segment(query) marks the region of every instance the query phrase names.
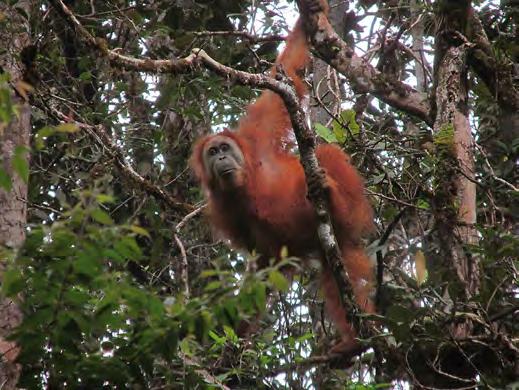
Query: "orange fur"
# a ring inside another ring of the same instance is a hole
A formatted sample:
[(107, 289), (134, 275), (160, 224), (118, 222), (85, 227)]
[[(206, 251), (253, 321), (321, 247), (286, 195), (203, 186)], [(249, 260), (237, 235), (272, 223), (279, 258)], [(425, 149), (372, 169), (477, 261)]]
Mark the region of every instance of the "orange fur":
[[(212, 224), (222, 237), (228, 239), (234, 247), (257, 251), (268, 258), (278, 257), (282, 247), (286, 246), (290, 255), (304, 257), (322, 254), (317, 234), (317, 221), (314, 210), (307, 198), (307, 189), (304, 172), (298, 158), (286, 147), (291, 135), (290, 118), (280, 97), (271, 91), (264, 91), (257, 101), (248, 107), (247, 112), (234, 132), (227, 130), (219, 134), (232, 138), (237, 143), (245, 157), (244, 172), (244, 185), (231, 193), (223, 191), (211, 184), (209, 173), (204, 170), (202, 157), (205, 145), (212, 136), (207, 136), (199, 140), (195, 146), (191, 162), (192, 166), (206, 193), (209, 205), (209, 217)], [(329, 188), (334, 229), (343, 255), (343, 263), (350, 276), (357, 301), (363, 310), (373, 312), (373, 305), (369, 297), (372, 279), (372, 266), (362, 247), (361, 238), (372, 229), (372, 210), (364, 194), (363, 180), (349, 161), (349, 157), (336, 145), (320, 145), (317, 149), (317, 157), (325, 171)], [(307, 65), (309, 54), (306, 37), (300, 20), (288, 39), (286, 48), (276, 61), (294, 81), (298, 95), (303, 98), (306, 93), (306, 88), (298, 73)], [(344, 309), (340, 303), (338, 288), (330, 271), (323, 265), (322, 281), (327, 309), (345, 344), (353, 343), (354, 332), (347, 322)], [(271, 72), (276, 73), (276, 67)]]

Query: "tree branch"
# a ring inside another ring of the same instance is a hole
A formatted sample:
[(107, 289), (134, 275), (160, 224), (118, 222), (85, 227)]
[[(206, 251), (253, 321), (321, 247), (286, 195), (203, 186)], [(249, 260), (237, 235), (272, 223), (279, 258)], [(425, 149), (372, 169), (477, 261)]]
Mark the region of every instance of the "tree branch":
[(301, 7), (301, 14), (304, 19), (312, 41), (318, 56), (346, 77), (355, 93), (370, 93), (384, 102), (410, 115), (418, 117), (431, 127), (433, 123), (430, 105), (427, 100), (427, 96), (417, 91), (410, 86), (398, 80), (387, 77), (354, 52), (338, 35), (330, 24), (325, 14), (320, 11), (316, 12), (308, 11), (311, 7), (307, 4), (311, 0), (300, 0), (307, 5)]
[(245, 31), (201, 31), (199, 32), (193, 32), (192, 35), (199, 37), (238, 37), (245, 40), (249, 41), (251, 43), (274, 42), (280, 41), (284, 41), (286, 37), (279, 35), (256, 36)]

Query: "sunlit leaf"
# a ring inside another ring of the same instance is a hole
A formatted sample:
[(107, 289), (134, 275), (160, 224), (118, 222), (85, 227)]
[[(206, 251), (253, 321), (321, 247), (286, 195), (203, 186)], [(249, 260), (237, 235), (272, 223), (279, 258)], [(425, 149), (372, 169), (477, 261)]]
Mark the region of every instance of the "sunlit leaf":
[(64, 123), (60, 124), (57, 126), (55, 128), (57, 132), (70, 133), (78, 132), (79, 128), (76, 123), (69, 122), (68, 123)]
[(95, 221), (105, 225), (112, 225), (113, 221), (109, 214), (102, 210), (98, 208), (92, 211), (90, 215)]
[(329, 143), (337, 143), (337, 139), (335, 135), (331, 130), (324, 126), (319, 123), (315, 123), (314, 125), (315, 131), (317, 134), (319, 136)]
[(96, 195), (96, 199), (99, 203), (106, 204), (110, 204), (115, 202), (115, 198), (113, 196), (105, 194), (98, 194)]
[(144, 237), (150, 238), (152, 238), (151, 237), (148, 231), (145, 229), (137, 225), (131, 225), (130, 228), (130, 230), (139, 235), (146, 236)]
[(280, 271), (274, 269), (269, 272), (269, 278), (268, 276), (269, 281), (273, 286), (275, 288), (280, 291), (284, 292), (288, 290), (289, 286), (288, 280), (285, 277)]
[(417, 250), (416, 254), (415, 255), (415, 262), (416, 276), (417, 282), (419, 285), (423, 283), (426, 279), (427, 278), (427, 274), (426, 261), (425, 256), (422, 250)]

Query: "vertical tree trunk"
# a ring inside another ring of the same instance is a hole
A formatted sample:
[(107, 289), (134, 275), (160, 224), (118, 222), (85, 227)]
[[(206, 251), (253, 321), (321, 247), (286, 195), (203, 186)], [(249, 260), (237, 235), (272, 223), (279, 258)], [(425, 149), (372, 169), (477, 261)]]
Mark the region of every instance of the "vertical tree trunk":
[[(443, 266), (453, 269), (464, 288), (464, 298), (469, 299), (479, 290), (479, 275), (477, 259), (465, 252), (464, 247), (477, 243), (477, 233), (475, 228), (476, 218), (476, 193), (473, 149), (474, 143), (468, 118), (467, 102), (468, 96), (466, 86), (466, 46), (448, 48), (438, 71), (438, 86), (436, 92), (437, 115), (434, 126), (434, 133), (440, 137), (454, 137), (447, 141), (450, 155), (439, 156), (445, 159), (442, 164), (454, 166), (444, 170), (443, 183), (438, 184), (442, 189), (440, 197), (441, 202), (448, 201), (442, 208), (440, 219), (437, 224), (444, 242), (445, 260)], [(443, 147), (440, 140), (439, 148)], [(448, 134), (452, 128), (453, 133)]]
[[(434, 91), (436, 114), (433, 129), (438, 162), (433, 210), (435, 221), (435, 230), (428, 238), (430, 261), (431, 281), (436, 284), (446, 286), (445, 295), (446, 301), (452, 303), (452, 307), (445, 310), (462, 311), (469, 311), (469, 302), (479, 290), (479, 265), (477, 257), (471, 255), (467, 247), (477, 243), (476, 218), (476, 194), (474, 158), (473, 154), (474, 144), (469, 122), (467, 78), (467, 52), (470, 45), (464, 38), (468, 15), (471, 11), (470, 1), (455, 2), (449, 0), (438, 3), (436, 44), (435, 51), (435, 87)], [(461, 352), (455, 345), (446, 345), (437, 351), (438, 356), (426, 356), (431, 361), (436, 358), (436, 363), (428, 368), (424, 365), (415, 371), (421, 384), (437, 388), (456, 388), (476, 384), (476, 372), (468, 357)], [(448, 331), (453, 339), (464, 339), (472, 335), (473, 327), (472, 322), (461, 320), (449, 327)]]
[[(0, 3), (0, 12), (7, 17), (8, 22), (0, 31), (0, 41), (11, 43), (6, 46), (7, 50), (0, 55), (0, 66), (2, 71), (10, 74), (11, 80), (9, 85), (14, 87), (12, 91), (12, 100), (18, 111), (18, 115), (13, 115), (10, 122), (0, 126), (0, 154), (1, 168), (11, 177), (12, 187), (9, 191), (0, 188), (0, 285), (3, 279), (8, 262), (13, 258), (25, 239), (27, 186), (20, 176), (13, 171), (12, 162), (16, 147), (21, 146), (28, 147), (30, 132), (30, 109), (27, 103), (15, 90), (20, 91), (20, 82), (24, 75), (24, 67), (20, 60), (22, 50), (29, 45), (28, 21), (23, 18), (20, 12), (11, 7)], [(11, 299), (0, 296), (0, 388), (7, 390), (15, 388), (22, 368), (15, 361), (19, 351), (16, 344), (6, 339), (15, 327), (19, 325), (22, 318), (22, 314), (19, 308)], [(28, 14), (29, 2), (18, 2), (16, 7), (23, 7)]]
[(440, 6), (439, 25), (436, 37), (435, 78), (435, 97), (436, 115), (433, 130), (436, 139), (435, 143), (441, 159), (442, 171), (438, 178), (438, 187), (439, 203), (436, 208), (437, 216), (437, 224), (440, 235), (444, 260), (442, 265), (455, 272), (464, 289), (463, 294), (464, 298), (469, 299), (479, 290), (479, 273), (477, 259), (470, 256), (463, 247), (477, 243), (476, 220), (476, 195), (474, 157), (474, 141), (472, 136), (468, 117), (467, 58), (468, 43), (464, 41), (463, 35), (466, 29), (467, 17), (471, 11), (470, 2), (443, 1)]

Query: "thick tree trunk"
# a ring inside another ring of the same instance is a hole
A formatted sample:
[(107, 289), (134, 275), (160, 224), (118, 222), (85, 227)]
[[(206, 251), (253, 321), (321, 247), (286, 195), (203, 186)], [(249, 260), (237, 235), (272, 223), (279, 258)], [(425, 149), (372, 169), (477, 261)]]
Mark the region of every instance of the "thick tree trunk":
[(439, 27), (436, 36), (435, 79), (435, 99), (436, 115), (433, 128), (438, 155), (441, 160), (439, 169), (436, 214), (439, 237), (443, 244), (441, 248), (443, 259), (442, 267), (455, 272), (464, 289), (463, 296), (469, 300), (479, 289), (479, 268), (476, 259), (470, 256), (465, 249), (469, 245), (477, 244), (476, 219), (476, 195), (474, 153), (474, 140), (472, 136), (468, 117), (467, 56), (469, 44), (462, 38), (466, 28), (466, 16), (471, 13), (470, 2), (443, 1), (440, 8), (443, 12), (438, 15)]
[[(447, 244), (443, 247), (446, 256), (443, 266), (455, 270), (458, 280), (463, 284), (465, 298), (471, 298), (479, 289), (479, 274), (477, 260), (466, 253), (464, 247), (477, 243), (477, 233), (475, 228), (476, 218), (476, 193), (474, 161), (474, 142), (471, 132), (466, 104), (468, 98), (466, 86), (466, 46), (448, 48), (438, 72), (438, 85), (436, 93), (437, 114), (433, 131), (442, 139), (453, 136), (447, 141), (448, 154), (440, 156), (445, 159), (442, 164), (448, 165), (452, 162), (454, 166), (442, 171), (448, 175), (442, 175), (440, 202), (443, 203), (440, 221), (438, 225), (442, 239)], [(442, 148), (441, 141), (440, 142), (438, 147)]]
[[(14, 91), (22, 86), (18, 83), (23, 79), (24, 68), (19, 60), (22, 50), (27, 47), (29, 43), (28, 24), (21, 14), (9, 6), (0, 4), (0, 13), (7, 15), (8, 24), (0, 30), (0, 38), (2, 42), (11, 42), (6, 51), (0, 55), (0, 65), (3, 72), (9, 73), (11, 77), (10, 85), (14, 87), (12, 96), (13, 102), (17, 107), (18, 115), (14, 115), (8, 124), (0, 124), (0, 158), (2, 162), (1, 168), (12, 178), (12, 188), (8, 191), (0, 188), (0, 285), (8, 263), (13, 258), (25, 239), (27, 185), (18, 174), (13, 171), (12, 162), (16, 147), (21, 146), (28, 147), (30, 131), (30, 110), (28, 104)], [(15, 343), (6, 340), (10, 333), (21, 322), (22, 316), (20, 309), (11, 299), (0, 296), (0, 388), (7, 390), (16, 388), (21, 368), (15, 361), (18, 354), (18, 349)], [(17, 6), (27, 5), (27, 3), (19, 2)]]
[[(438, 162), (433, 210), (435, 221), (435, 229), (428, 239), (431, 281), (436, 284), (446, 286), (445, 294), (446, 302), (451, 302), (453, 306), (444, 309), (456, 311), (470, 311), (470, 300), (478, 293), (480, 282), (480, 275), (478, 258), (469, 252), (468, 247), (477, 244), (476, 217), (476, 195), (474, 154), (474, 143), (469, 122), (467, 78), (467, 53), (470, 46), (463, 38), (466, 24), (466, 17), (470, 12), (470, 2), (442, 1), (439, 7), (440, 12), (437, 16), (439, 24), (436, 40), (435, 65), (435, 101), (436, 113), (433, 130)], [(469, 357), (470, 353), (462, 351), (454, 345), (445, 345), (442, 349), (437, 351), (437, 364), (427, 368), (423, 366), (414, 370), (418, 380), (422, 385), (444, 388), (456, 388), (476, 384), (476, 373)], [(462, 339), (469, 338), (473, 331), (473, 324), (469, 321), (458, 321), (447, 329), (453, 339)], [(434, 358), (428, 355), (430, 362)]]

